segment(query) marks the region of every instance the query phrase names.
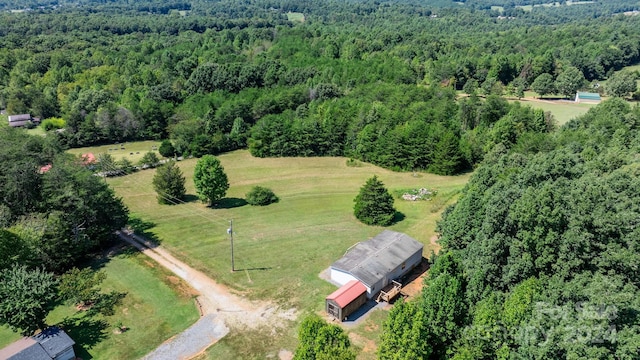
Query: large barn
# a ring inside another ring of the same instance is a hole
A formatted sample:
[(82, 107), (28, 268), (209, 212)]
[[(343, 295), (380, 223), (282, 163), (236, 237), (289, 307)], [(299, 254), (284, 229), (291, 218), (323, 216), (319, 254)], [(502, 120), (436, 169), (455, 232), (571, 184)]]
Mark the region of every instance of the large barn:
[(408, 273), (422, 261), (423, 244), (405, 234), (388, 230), (387, 229), (373, 238), (355, 245), (340, 259), (333, 263), (330, 268), (331, 280), (342, 286), (353, 280), (358, 280), (366, 287), (368, 299), (372, 297), (394, 280), (398, 279)]

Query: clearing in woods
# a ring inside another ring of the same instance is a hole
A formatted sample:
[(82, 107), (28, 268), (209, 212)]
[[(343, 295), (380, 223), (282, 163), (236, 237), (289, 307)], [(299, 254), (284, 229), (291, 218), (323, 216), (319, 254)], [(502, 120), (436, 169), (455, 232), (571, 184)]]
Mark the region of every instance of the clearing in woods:
[[(367, 178), (377, 174), (390, 191), (423, 187), (439, 190), (434, 200), (413, 202), (396, 199), (396, 207), (403, 219), (389, 228), (408, 234), (425, 244), (424, 256), (428, 257), (433, 246), (429, 241), (435, 233), (435, 224), (447, 204), (454, 201), (457, 193), (467, 182), (469, 174), (448, 177), (422, 173), (398, 173), (364, 163), (355, 162), (360, 166), (347, 166), (347, 159), (339, 157), (305, 158), (254, 158), (245, 150), (219, 155), (231, 185), (226, 198), (215, 207), (209, 208), (196, 200), (192, 177), (197, 159), (184, 160), (178, 163), (186, 178), (187, 194), (186, 202), (178, 205), (158, 205), (151, 183), (155, 170), (147, 170), (123, 177), (107, 179), (138, 220), (133, 223), (147, 236), (155, 239), (178, 258), (249, 299), (268, 299), (286, 307), (294, 307), (303, 311), (322, 311), (325, 297), (336, 288), (317, 277), (319, 273), (342, 255), (352, 245), (378, 234), (383, 228), (363, 225), (353, 217), (353, 200)], [(204, 358), (246, 358), (278, 354), (281, 349), (294, 349), (296, 328), (276, 333), (266, 328), (249, 330), (253, 335), (232, 332), (204, 354)], [(280, 197), (280, 202), (264, 207), (253, 207), (246, 204), (243, 196), (255, 185), (269, 187)], [(231, 272), (230, 258), (229, 219), (233, 219), (234, 230), (235, 272)]]
[(287, 15), (288, 20), (292, 22), (301, 22), (301, 23), (305, 21), (305, 17), (303, 13), (297, 12), (288, 12)]

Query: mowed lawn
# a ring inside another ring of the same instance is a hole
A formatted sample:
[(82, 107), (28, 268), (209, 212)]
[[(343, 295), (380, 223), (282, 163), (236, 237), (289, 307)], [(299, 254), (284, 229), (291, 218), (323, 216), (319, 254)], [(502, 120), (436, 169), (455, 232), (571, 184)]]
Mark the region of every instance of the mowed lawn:
[[(115, 291), (127, 294), (116, 308), (113, 316), (87, 316), (85, 312), (78, 313), (74, 307), (69, 305), (59, 305), (48, 317), (48, 324), (58, 324), (65, 323), (65, 329), (75, 341), (76, 355), (84, 359), (137, 359), (154, 349), (167, 339), (187, 328), (197, 320), (199, 315), (194, 303), (193, 296), (187, 286), (138, 252), (130, 252), (121, 254), (95, 264), (107, 273), (107, 277), (101, 287), (104, 292)], [(4, 326), (0, 328), (0, 348), (21, 337)], [(130, 329), (121, 334), (114, 333), (116, 326), (120, 323)]]
[[(449, 177), (422, 173), (398, 173), (364, 163), (359, 167), (349, 167), (342, 157), (304, 158), (253, 158), (246, 149), (218, 156), (231, 182), (227, 197), (218, 207), (209, 208), (196, 199), (192, 176), (197, 159), (184, 160), (178, 163), (187, 179), (187, 202), (177, 205), (159, 205), (151, 185), (155, 170), (147, 170), (123, 177), (107, 179), (109, 183), (123, 199), (134, 215), (148, 227), (147, 235), (156, 239), (177, 256), (238, 293), (254, 299), (269, 299), (287, 308), (293, 307), (302, 312), (322, 312), (326, 295), (335, 290), (334, 286), (319, 278), (318, 274), (340, 257), (354, 244), (374, 236), (385, 228), (364, 225), (353, 217), (353, 199), (369, 176), (377, 175), (391, 192), (401, 189), (425, 187), (438, 190), (435, 200), (412, 202), (395, 199), (395, 205), (404, 218), (389, 228), (409, 234), (425, 244), (424, 256), (429, 258), (430, 250), (437, 248), (430, 242), (435, 233), (436, 223), (445, 207), (456, 199), (458, 191), (467, 183), (470, 174)], [(246, 359), (276, 356), (280, 348), (292, 350), (296, 343), (296, 327), (273, 333), (274, 329), (261, 329), (231, 333), (202, 355), (202, 359), (241, 358)], [(264, 207), (254, 207), (243, 203), (245, 195), (254, 185), (269, 186), (280, 198), (280, 202)], [(226, 232), (233, 218), (235, 262), (236, 272), (231, 272), (230, 239)]]
[(558, 126), (561, 126), (573, 119), (586, 113), (591, 108), (597, 106), (594, 104), (577, 103), (567, 100), (555, 100), (521, 99), (520, 101), (522, 105), (530, 106), (535, 109), (540, 109), (551, 112), (554, 116), (557, 122)]
[[(389, 189), (426, 187), (437, 189), (443, 197), (459, 189), (467, 182), (468, 175), (448, 177), (427, 174), (397, 173), (367, 164), (357, 167), (347, 167), (345, 158), (254, 158), (246, 151), (237, 151), (219, 156), (229, 178), (230, 186), (227, 197), (219, 207), (209, 208), (193, 198), (194, 190), (192, 176), (197, 159), (178, 162), (187, 179), (187, 192), (191, 201), (178, 205), (158, 205), (151, 183), (155, 170), (147, 170), (123, 177), (108, 179), (109, 183), (124, 200), (131, 212), (153, 226), (147, 231), (178, 256), (215, 279), (252, 298), (270, 299), (286, 305), (309, 310), (322, 309), (324, 297), (335, 288), (318, 277), (319, 273), (344, 254), (349, 247), (379, 233), (384, 228), (362, 225), (352, 214), (353, 200), (367, 178), (377, 174)], [(425, 256), (429, 256), (431, 248), (430, 239), (435, 233), (435, 225), (444, 206), (434, 208), (434, 202), (425, 201), (415, 202), (396, 200), (396, 206), (405, 218), (389, 228), (407, 233), (425, 244)], [(243, 206), (245, 193), (255, 185), (270, 187), (280, 198), (280, 202), (264, 207)], [(235, 272), (231, 272), (230, 241), (227, 231), (230, 218), (234, 221)]]

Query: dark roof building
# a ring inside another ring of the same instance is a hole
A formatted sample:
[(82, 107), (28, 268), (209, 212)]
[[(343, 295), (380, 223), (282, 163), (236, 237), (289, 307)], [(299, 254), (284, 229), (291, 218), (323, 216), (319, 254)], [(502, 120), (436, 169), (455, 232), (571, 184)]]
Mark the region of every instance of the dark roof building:
[(352, 280), (359, 280), (366, 288), (369, 299), (394, 280), (404, 276), (422, 261), (423, 244), (405, 234), (388, 230), (387, 229), (373, 238), (357, 244), (347, 251), (345, 255), (331, 265), (331, 280), (343, 286)]
[(32, 118), (30, 114), (21, 114), (17, 115), (10, 115), (8, 116), (8, 120), (9, 126), (14, 127), (21, 127), (27, 125), (27, 124), (32, 122)]
[(75, 353), (73, 347), (75, 343), (63, 330), (56, 327), (50, 327), (34, 337), (26, 337), (11, 344), (0, 350), (0, 359), (15, 360), (70, 360), (75, 359)]

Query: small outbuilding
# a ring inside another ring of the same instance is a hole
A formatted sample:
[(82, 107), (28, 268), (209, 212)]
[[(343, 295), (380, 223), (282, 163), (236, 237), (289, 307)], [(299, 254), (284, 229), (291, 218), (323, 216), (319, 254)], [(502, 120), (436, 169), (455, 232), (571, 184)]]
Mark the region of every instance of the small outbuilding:
[(76, 358), (73, 346), (75, 343), (63, 330), (57, 327), (50, 327), (35, 336), (23, 338), (15, 342), (0, 350), (0, 359), (15, 360), (71, 360)]
[(367, 301), (367, 289), (360, 281), (352, 280), (347, 283), (328, 296), (326, 298), (326, 312), (341, 321), (358, 309)]
[(393, 281), (399, 279), (421, 263), (422, 259), (423, 244), (405, 234), (389, 230), (385, 230), (373, 238), (355, 245), (340, 259), (333, 263), (330, 268), (331, 280), (342, 286), (354, 280), (361, 282), (366, 288), (368, 298), (372, 298), (386, 286), (394, 284)]
[(601, 98), (600, 94), (596, 93), (584, 92), (578, 92), (576, 93), (575, 102), (578, 103), (583, 103), (596, 104), (600, 103), (602, 99)]
[(9, 115), (8, 118), (8, 122), (9, 126), (14, 127), (23, 127), (32, 124), (36, 125), (40, 124), (40, 118), (37, 118), (33, 117), (29, 114), (20, 114), (16, 115)]

